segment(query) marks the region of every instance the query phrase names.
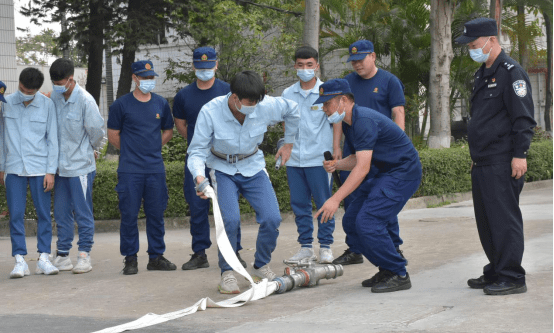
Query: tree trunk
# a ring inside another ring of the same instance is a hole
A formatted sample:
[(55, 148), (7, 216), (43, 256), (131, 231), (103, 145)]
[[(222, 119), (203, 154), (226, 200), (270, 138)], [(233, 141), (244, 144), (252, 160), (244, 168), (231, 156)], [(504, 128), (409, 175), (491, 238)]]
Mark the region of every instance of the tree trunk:
[(502, 14), (503, 0), (490, 0), (490, 17), (495, 19), (497, 23), (498, 35), (499, 39), (501, 35), (501, 28)]
[[(108, 108), (112, 105), (114, 101), (113, 86), (113, 78), (112, 63), (111, 50), (111, 46), (107, 43), (105, 52), (106, 72), (107, 104)], [(108, 141), (108, 145), (106, 153), (112, 155), (118, 155), (120, 151)]]
[(86, 85), (86, 89), (94, 98), (97, 104), (99, 104), (101, 91), (102, 69), (103, 61), (104, 17), (101, 11), (102, 2), (99, 0), (91, 0), (89, 4), (90, 14), (89, 36), (88, 55), (88, 69)]
[[(121, 69), (116, 97), (119, 98), (131, 91), (132, 83), (132, 71), (131, 66), (135, 59), (136, 51), (138, 47), (136, 38), (129, 36), (129, 38), (125, 38), (122, 53)], [(138, 16), (139, 16), (141, 7), (141, 0), (129, 0), (127, 19), (133, 31), (140, 30), (132, 27), (139, 21)]]
[(427, 145), (431, 148), (449, 148), (451, 139), (450, 120), (450, 66), (453, 58), (452, 37), (451, 28), (455, 4), (455, 0), (431, 0), (430, 15), (431, 47), (431, 56), (430, 79), (429, 91), (430, 113), (430, 131)]
[(553, 101), (552, 84), (553, 50), (553, 29), (551, 11), (542, 9), (542, 12), (546, 27), (547, 45), (547, 66), (546, 89), (546, 95), (545, 116), (544, 114), (545, 122), (545, 130), (551, 132), (552, 132), (552, 105)]
[(304, 19), (303, 40), (303, 44), (313, 47), (316, 51), (319, 50), (319, 23), (320, 13), (319, 9), (320, 5), (320, 0), (305, 0), (305, 12)]
[(524, 5), (520, 4), (517, 7), (517, 19), (518, 45), (519, 61), (524, 70), (528, 70), (529, 60), (529, 51), (527, 45), (527, 41), (525, 35), (525, 29), (526, 31), (525, 22), (525, 9)]

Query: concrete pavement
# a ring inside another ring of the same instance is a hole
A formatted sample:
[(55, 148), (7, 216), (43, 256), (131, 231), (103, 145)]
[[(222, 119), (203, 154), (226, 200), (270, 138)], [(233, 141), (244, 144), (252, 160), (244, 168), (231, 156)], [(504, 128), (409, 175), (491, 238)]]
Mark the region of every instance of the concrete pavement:
[[(313, 332), (552, 332), (552, 253), (553, 205), (552, 182), (545, 188), (523, 192), (521, 205), (524, 218), (526, 245), (523, 264), (527, 272), (528, 293), (498, 297), (484, 295), (482, 291), (467, 288), (466, 279), (480, 276), (486, 259), (478, 239), (471, 200), (438, 208), (405, 210), (400, 215), (401, 235), (405, 242), (402, 248), (409, 261), (408, 269), (414, 286), (410, 290), (384, 294), (374, 294), (360, 285), (361, 281), (370, 277), (378, 270), (369, 263), (346, 266), (344, 275), (335, 280), (322, 280), (319, 287), (297, 289), (282, 295), (273, 295), (234, 309), (211, 309), (136, 332), (282, 332), (288, 330)], [(149, 312), (161, 314), (189, 307), (201, 298), (207, 296), (217, 301), (230, 297), (218, 294), (219, 271), (215, 245), (207, 251), (211, 267), (194, 271), (181, 271), (180, 266), (190, 258), (190, 236), (188, 230), (178, 229), (166, 232), (166, 257), (178, 265), (178, 270), (171, 272), (147, 272), (146, 235), (141, 231), (141, 251), (139, 255), (139, 274), (130, 277), (119, 274), (123, 266), (119, 250), (119, 235), (115, 233), (96, 233), (92, 255), (94, 271), (78, 276), (65, 271), (56, 276), (33, 275), (12, 281), (8, 278), (13, 262), (9, 237), (0, 237), (0, 332), (91, 332), (137, 319)], [(271, 267), (277, 274), (283, 271), (282, 260), (294, 254), (298, 248), (295, 223), (285, 222), (281, 226), (278, 244)], [(242, 258), (252, 265), (257, 229), (256, 225), (244, 225)], [(333, 250), (336, 257), (346, 248), (341, 225), (342, 212), (338, 212)], [(36, 266), (36, 237), (28, 237), (27, 246), (30, 254), (27, 258), (32, 274)], [(248, 288), (248, 283), (239, 277), (239, 285), (243, 291)], [(71, 254), (75, 262), (76, 249), (72, 249)]]

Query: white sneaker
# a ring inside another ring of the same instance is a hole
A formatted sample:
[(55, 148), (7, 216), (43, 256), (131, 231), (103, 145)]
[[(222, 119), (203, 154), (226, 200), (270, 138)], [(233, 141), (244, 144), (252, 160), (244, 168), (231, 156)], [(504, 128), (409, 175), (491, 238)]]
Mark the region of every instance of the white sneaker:
[(37, 265), (35, 273), (38, 274), (53, 275), (58, 274), (59, 270), (50, 262), (48, 253), (41, 253), (37, 262)]
[(16, 255), (14, 256), (15, 260), (15, 265), (13, 270), (10, 274), (10, 278), (21, 278), (27, 275), (31, 275), (27, 264), (24, 259), (25, 258), (21, 255)]
[(299, 261), (303, 260), (316, 261), (317, 257), (314, 253), (313, 248), (303, 247), (301, 247), (297, 253), (288, 259), (288, 261)]
[(320, 248), (319, 253), (320, 258), (319, 263), (324, 264), (331, 264), (334, 259), (332, 252), (333, 251), (329, 248)]
[(73, 265), (69, 256), (69, 255), (65, 256), (56, 256), (52, 263), (59, 271), (68, 271), (72, 269)]
[(265, 277), (268, 281), (272, 281), (276, 276), (276, 274), (272, 272), (268, 265), (266, 265), (258, 269), (254, 269), (254, 264), (252, 264), (252, 266), (250, 270), (250, 274), (254, 282), (259, 282), (263, 280)]
[(79, 251), (78, 258), (76, 266), (72, 270), (74, 274), (77, 274), (86, 273), (92, 270), (91, 260), (89, 252)]
[(228, 270), (230, 271), (225, 271), (221, 276), (221, 280), (218, 286), (219, 292), (223, 294), (239, 294), (240, 292), (237, 282), (232, 270)]

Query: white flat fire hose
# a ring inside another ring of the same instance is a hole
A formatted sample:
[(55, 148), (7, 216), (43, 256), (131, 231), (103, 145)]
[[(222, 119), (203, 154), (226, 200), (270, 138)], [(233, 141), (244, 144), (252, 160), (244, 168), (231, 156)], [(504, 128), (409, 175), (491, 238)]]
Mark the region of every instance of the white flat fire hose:
[(247, 302), (264, 298), (275, 292), (278, 288), (278, 283), (264, 279), (260, 283), (255, 283), (251, 277), (240, 263), (230, 243), (226, 234), (221, 214), (216, 195), (212, 187), (207, 185), (202, 192), (208, 197), (212, 199), (213, 209), (216, 231), (216, 241), (220, 251), (224, 258), (234, 271), (245, 277), (251, 283), (251, 288), (245, 292), (234, 297), (220, 302), (215, 302), (208, 297), (200, 299), (194, 305), (184, 309), (173, 312), (160, 315), (149, 313), (140, 318), (135, 321), (94, 332), (95, 333), (116, 333), (148, 327), (192, 314), (199, 310), (203, 311), (210, 307), (229, 308), (242, 306)]

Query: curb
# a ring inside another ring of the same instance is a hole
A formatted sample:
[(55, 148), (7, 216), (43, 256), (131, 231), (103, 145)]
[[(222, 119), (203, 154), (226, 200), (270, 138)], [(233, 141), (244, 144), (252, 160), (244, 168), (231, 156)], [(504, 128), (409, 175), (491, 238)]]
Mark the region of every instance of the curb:
[[(431, 205), (438, 205), (445, 202), (451, 203), (471, 200), (472, 196), (471, 192), (448, 194), (440, 196), (428, 196), (409, 199), (402, 211), (427, 208)], [(168, 217), (164, 219), (165, 221), (165, 230), (185, 229), (190, 227), (189, 217)], [(120, 220), (95, 220), (95, 232), (115, 232), (119, 231)], [(548, 180), (525, 183), (523, 192), (547, 188), (553, 188), (553, 180)], [(25, 224), (26, 236), (36, 236), (37, 232), (37, 225), (36, 220), (25, 220)], [(248, 213), (246, 214), (241, 214), (241, 225), (254, 225), (257, 223), (255, 213)], [(9, 221), (0, 221), (0, 237), (10, 237), (9, 226)], [(294, 223), (294, 214), (290, 212), (281, 213), (282, 223)], [(138, 219), (138, 227), (140, 231), (146, 230), (146, 219)], [(337, 218), (342, 217), (344, 213), (344, 209), (340, 208), (335, 215)], [(214, 220), (211, 214), (209, 220), (210, 226), (214, 228)], [(57, 235), (55, 222), (53, 222), (53, 235)], [(74, 231), (77, 233), (77, 226)]]

